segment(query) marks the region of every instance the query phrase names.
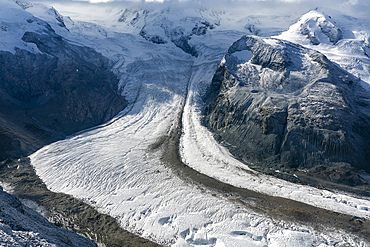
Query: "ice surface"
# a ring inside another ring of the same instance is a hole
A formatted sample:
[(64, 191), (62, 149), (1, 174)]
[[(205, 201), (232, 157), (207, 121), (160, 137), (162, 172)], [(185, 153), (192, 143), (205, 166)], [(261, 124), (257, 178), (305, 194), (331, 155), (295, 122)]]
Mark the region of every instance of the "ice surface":
[[(55, 30), (71, 42), (92, 47), (113, 61), (113, 71), (119, 76), (122, 93), (130, 101), (130, 106), (110, 122), (45, 147), (30, 156), (37, 173), (52, 191), (67, 193), (84, 200), (99, 210), (116, 218), (122, 227), (165, 245), (184, 246), (283, 246), (287, 244), (299, 246), (331, 246), (333, 242), (360, 246), (363, 242), (355, 242), (355, 237), (343, 232), (334, 232), (328, 229), (325, 233), (317, 232), (306, 226), (278, 222), (249, 210), (240, 207), (225, 196), (212, 193), (197, 185), (182, 180), (162, 163), (160, 150), (150, 150), (149, 146), (168, 133), (175, 125), (184, 103), (183, 124), (183, 134), (181, 140), (181, 155), (184, 162), (198, 171), (226, 183), (255, 190), (259, 192), (288, 198), (335, 211), (368, 218), (370, 214), (367, 210), (368, 200), (294, 184), (260, 174), (256, 176), (244, 171), (247, 167), (233, 158), (227, 150), (216, 142), (209, 131), (201, 125), (201, 96), (208, 85), (227, 48), (244, 33), (251, 33), (269, 36), (288, 28), (288, 23), (293, 23), (292, 17), (280, 17), (252, 16), (239, 20), (225, 13), (204, 10), (200, 16), (198, 10), (190, 9), (170, 18), (203, 17), (211, 21), (219, 20), (221, 25), (201, 36), (193, 35), (189, 42), (199, 53), (198, 59), (186, 54), (170, 42), (159, 45), (146, 41), (139, 34), (146, 20), (162, 20), (167, 11), (154, 10), (133, 24), (133, 20), (118, 22), (125, 10), (92, 5), (86, 10), (85, 5), (70, 7), (55, 3), (54, 7), (63, 15), (57, 14), (48, 7), (34, 6), (25, 11), (15, 5), (11, 7), (20, 17), (15, 24), (14, 16), (1, 9), (1, 21), (6, 27), (11, 36), (1, 43), (3, 50), (13, 51), (12, 42), (25, 49), (30, 49), (20, 39), (25, 27), (34, 31), (36, 27), (22, 22), (34, 16), (46, 19)], [(251, 54), (236, 54), (246, 62), (250, 59)], [(139, 7), (131, 13), (145, 13)], [(190, 30), (192, 21), (183, 30)], [(60, 25), (60, 16), (66, 26)]]

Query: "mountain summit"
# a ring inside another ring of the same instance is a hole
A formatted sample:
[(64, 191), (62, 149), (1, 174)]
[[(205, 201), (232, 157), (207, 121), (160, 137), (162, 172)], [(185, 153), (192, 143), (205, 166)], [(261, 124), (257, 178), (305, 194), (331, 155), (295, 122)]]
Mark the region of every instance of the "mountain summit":
[[(314, 169), (319, 166), (324, 170), (319, 176), (325, 179), (334, 180), (335, 175), (330, 173), (328, 169), (335, 173), (342, 169), (348, 177), (338, 177), (338, 181), (354, 185), (361, 184), (360, 178), (353, 180), (357, 176), (350, 175), (352, 167), (369, 172), (370, 127), (369, 102), (370, 98), (360, 85), (359, 80), (329, 61), (324, 55), (292, 43), (276, 39), (263, 39), (251, 36), (245, 36), (235, 42), (228, 50), (215, 74), (206, 100), (207, 104), (205, 108), (206, 124), (223, 140), (230, 144), (234, 154), (247, 162), (251, 162), (260, 169), (273, 174), (275, 170), (286, 171), (301, 169)], [(245, 59), (239, 55), (248, 52), (252, 55)]]

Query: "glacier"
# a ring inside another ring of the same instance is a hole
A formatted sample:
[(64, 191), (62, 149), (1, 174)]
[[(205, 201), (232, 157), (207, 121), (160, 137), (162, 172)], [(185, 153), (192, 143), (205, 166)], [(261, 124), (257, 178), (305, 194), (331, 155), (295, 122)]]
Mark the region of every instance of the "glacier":
[[(370, 199), (357, 197), (345, 193), (329, 191), (292, 183), (255, 172), (234, 158), (227, 149), (215, 141), (211, 132), (201, 124), (202, 95), (210, 84), (213, 76), (227, 48), (245, 33), (286, 39), (320, 51), (349, 71), (361, 77), (364, 86), (369, 84), (368, 56), (355, 52), (343, 58), (344, 52), (338, 48), (342, 41), (314, 45), (301, 33), (287, 28), (296, 21), (297, 16), (273, 17), (285, 24), (279, 28), (268, 26), (275, 21), (265, 16), (250, 16), (244, 21), (222, 12), (208, 10), (168, 8), (164, 10), (150, 9), (146, 11), (140, 8), (129, 13), (136, 13), (118, 22), (125, 10), (96, 5), (91, 5), (92, 12), (86, 11), (84, 6), (68, 7), (57, 3), (53, 4), (60, 14), (35, 3), (26, 9), (27, 15), (33, 15), (48, 22), (56, 32), (75, 44), (84, 45), (95, 49), (113, 62), (112, 71), (120, 78), (120, 89), (130, 105), (109, 122), (74, 135), (44, 147), (30, 156), (32, 165), (50, 190), (69, 194), (92, 205), (100, 211), (115, 217), (123, 228), (164, 245), (183, 246), (367, 246), (367, 241), (342, 230), (326, 228), (323, 232), (299, 222), (277, 220), (238, 203), (233, 196), (213, 190), (195, 182), (189, 181), (178, 175), (178, 171), (169, 166), (162, 155), (168, 151), (159, 143), (182, 125), (179, 149), (182, 162), (200, 173), (226, 184), (255, 191), (267, 195), (285, 198), (343, 214), (370, 219)], [(181, 25), (185, 25), (181, 30), (189, 45), (197, 51), (197, 57), (183, 51), (170, 33)], [(195, 26), (205, 20), (209, 23), (219, 23), (217, 27), (199, 35), (190, 32)], [(347, 37), (347, 41), (364, 48), (368, 47), (368, 36), (360, 35), (356, 37)], [(158, 44), (142, 37), (140, 33), (145, 26), (146, 34), (158, 34), (166, 43)], [(2, 49), (11, 51), (17, 43), (11, 42), (2, 45)], [(347, 31), (356, 24), (349, 19), (343, 18)], [(38, 50), (23, 43), (19, 45), (33, 52)], [(162, 26), (153, 20), (167, 21)], [(367, 28), (357, 33), (370, 33)]]

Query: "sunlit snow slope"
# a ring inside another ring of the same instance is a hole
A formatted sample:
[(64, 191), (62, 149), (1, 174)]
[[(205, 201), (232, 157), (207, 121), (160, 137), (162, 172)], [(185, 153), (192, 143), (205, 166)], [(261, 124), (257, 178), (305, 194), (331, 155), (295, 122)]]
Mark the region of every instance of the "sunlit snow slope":
[[(195, 48), (198, 53), (198, 58), (184, 52), (187, 46), (179, 47), (179, 36), (169, 35), (188, 15), (189, 11), (171, 12), (171, 10), (146, 12), (139, 9), (133, 16), (122, 22), (117, 22), (124, 11), (103, 12), (108, 16), (101, 22), (102, 26), (90, 23), (96, 17), (86, 16), (84, 20), (73, 20), (65, 21), (67, 32), (61, 27), (56, 32), (64, 33), (69, 39), (92, 47), (115, 62), (113, 69), (120, 78), (123, 94), (132, 104), (109, 123), (47, 146), (30, 156), (37, 173), (52, 191), (63, 192), (85, 200), (99, 210), (116, 218), (122, 227), (162, 244), (180, 246), (329, 246), (340, 245), (366, 246), (364, 242), (349, 234), (328, 229), (324, 232), (317, 232), (309, 227), (297, 224), (278, 222), (245, 208), (240, 208), (237, 203), (220, 194), (214, 194), (199, 186), (180, 179), (163, 161), (161, 148), (152, 151), (149, 147), (176, 127), (179, 114), (183, 114), (183, 133), (181, 141), (181, 153), (184, 163), (200, 172), (221, 181), (271, 195), (289, 198), (323, 208), (370, 219), (370, 201), (293, 184), (263, 175), (252, 175), (242, 170), (248, 168), (236, 160), (214, 140), (211, 133), (200, 124), (200, 97), (210, 83), (213, 75), (225, 52), (232, 42), (254, 29), (241, 29), (239, 23), (234, 26), (222, 26), (231, 22), (222, 20), (223, 14), (215, 12), (205, 14), (196, 10), (190, 11), (193, 18), (182, 31), (188, 42), (189, 47)], [(147, 24), (147, 33), (160, 29), (166, 44), (156, 44), (140, 35), (141, 28)], [(220, 26), (200, 35), (188, 33), (203, 18)], [(166, 20), (164, 14), (168, 14), (170, 20), (164, 25), (151, 27), (152, 22), (145, 23), (146, 18)], [(276, 30), (261, 26), (264, 34), (269, 35), (276, 34)], [(45, 15), (39, 10), (33, 9), (36, 16)], [(286, 23), (292, 23), (295, 17), (286, 17)], [(71, 9), (65, 9), (65, 13), (73, 14)]]

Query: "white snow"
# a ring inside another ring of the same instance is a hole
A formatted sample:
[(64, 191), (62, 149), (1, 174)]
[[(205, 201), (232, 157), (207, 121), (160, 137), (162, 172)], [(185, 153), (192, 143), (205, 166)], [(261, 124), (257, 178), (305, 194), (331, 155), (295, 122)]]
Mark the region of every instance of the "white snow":
[[(182, 246), (310, 246), (324, 246), (343, 245), (364, 246), (365, 244), (349, 234), (328, 229), (324, 232), (317, 232), (307, 226), (276, 221), (239, 206), (225, 195), (215, 194), (199, 186), (182, 180), (162, 163), (160, 150), (153, 151), (147, 148), (172, 129), (184, 102), (183, 131), (181, 142), (181, 156), (186, 164), (200, 172), (224, 182), (271, 195), (284, 197), (303, 202), (319, 207), (370, 219), (370, 212), (366, 210), (370, 204), (368, 200), (294, 184), (250, 171), (248, 167), (233, 158), (227, 150), (215, 141), (210, 132), (200, 123), (201, 95), (210, 83), (213, 75), (227, 48), (244, 33), (250, 33), (244, 26), (253, 23), (261, 35), (277, 34), (293, 22), (292, 17), (275, 17), (271, 19), (251, 15), (249, 19), (235, 20), (231, 14), (203, 10), (202, 15), (211, 21), (220, 20), (221, 25), (203, 36), (193, 35), (189, 43), (195, 46), (199, 54), (198, 58), (191, 57), (170, 43), (158, 45), (149, 42), (137, 35), (145, 20), (141, 20), (134, 25), (117, 21), (125, 10), (92, 5), (88, 8), (65, 6), (59, 3), (53, 6), (63, 14), (68, 32), (44, 12), (50, 8), (32, 7), (29, 11), (41, 18), (48, 18), (56, 32), (64, 35), (69, 41), (92, 47), (114, 61), (113, 71), (120, 77), (122, 94), (126, 96), (131, 105), (114, 119), (106, 124), (44, 147), (30, 156), (32, 164), (41, 178), (52, 191), (66, 193), (82, 199), (99, 210), (116, 218), (123, 228), (165, 245)], [(167, 11), (152, 11), (147, 20), (162, 20)], [(199, 18), (198, 11), (184, 10), (177, 16), (178, 20), (194, 15)], [(18, 34), (11, 37), (17, 42), (22, 37), (17, 25)], [(247, 61), (252, 54), (235, 54)], [(184, 30), (189, 30), (193, 21), (188, 21)], [(7, 42), (2, 49), (12, 50)], [(13, 19), (12, 14), (7, 14), (8, 19)], [(275, 25), (270, 29), (266, 23)], [(1, 22), (7, 19), (0, 15)], [(188, 84), (188, 95), (185, 95)]]
[(0, 182), (0, 187), (1, 185), (2, 190), (8, 193), (12, 194), (14, 191), (13, 187), (9, 184), (8, 183)]
[[(85, 200), (96, 207), (99, 211), (113, 215), (124, 228), (165, 245), (182, 246), (186, 245), (219, 246), (261, 246), (273, 244), (282, 246), (287, 238), (295, 240), (297, 245), (304, 246), (310, 242), (327, 243), (326, 238), (336, 239), (345, 244), (351, 237), (344, 233), (332, 232), (318, 233), (307, 227), (286, 224), (282, 229), (279, 223), (250, 211), (240, 208), (225, 197), (219, 195), (215, 196), (198, 186), (186, 183), (180, 179), (160, 162), (160, 153), (148, 151), (148, 146), (153, 143), (170, 128), (181, 104), (182, 98), (174, 95), (161, 102), (156, 101), (151, 89), (143, 93), (129, 113), (108, 126), (87, 132), (75, 137), (49, 145), (31, 156), (32, 162), (38, 174), (46, 183), (51, 190), (66, 193)], [(303, 233), (306, 239), (300, 241)], [(216, 145), (214, 141), (209, 144)], [(145, 99), (147, 94), (149, 99)]]

